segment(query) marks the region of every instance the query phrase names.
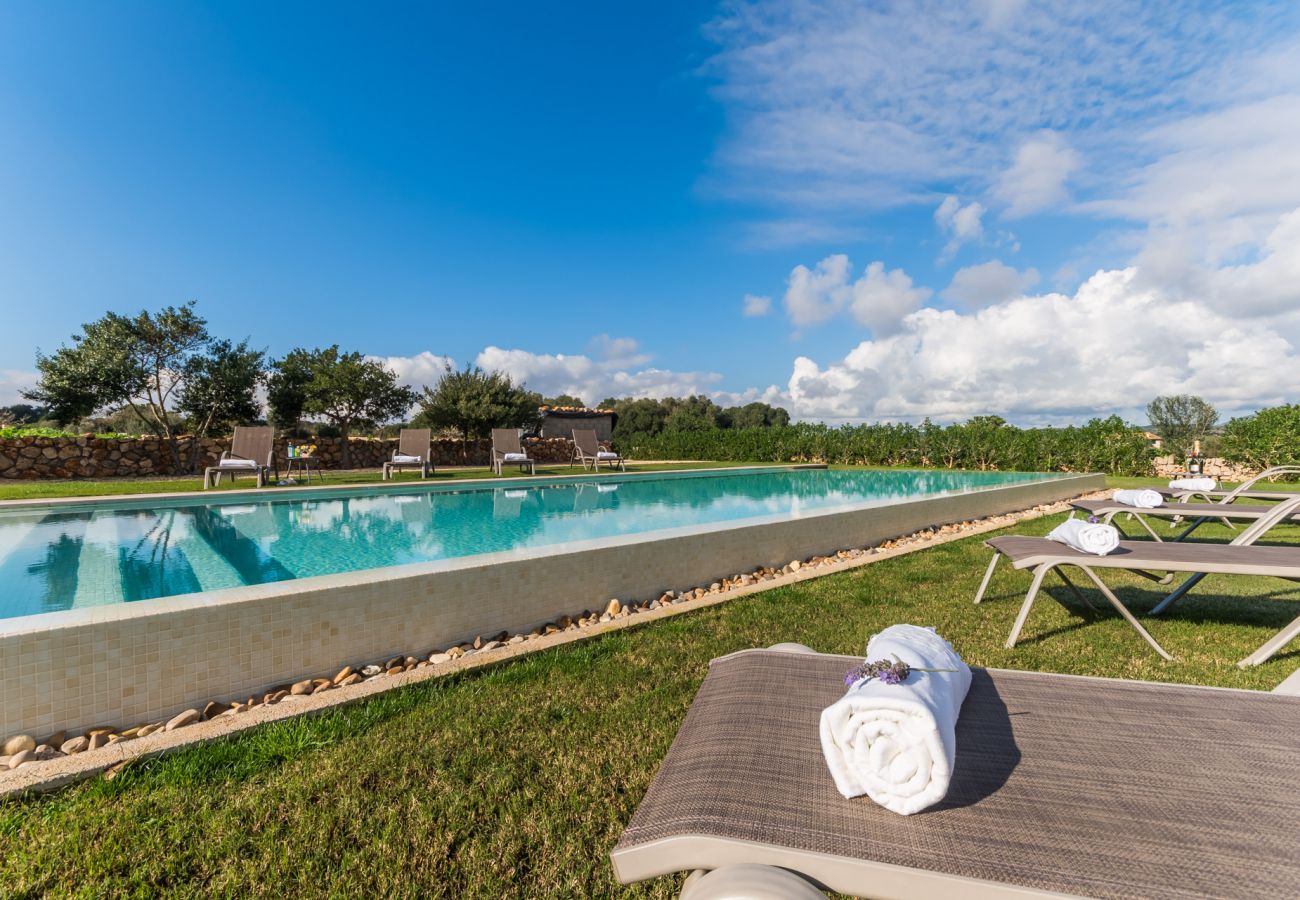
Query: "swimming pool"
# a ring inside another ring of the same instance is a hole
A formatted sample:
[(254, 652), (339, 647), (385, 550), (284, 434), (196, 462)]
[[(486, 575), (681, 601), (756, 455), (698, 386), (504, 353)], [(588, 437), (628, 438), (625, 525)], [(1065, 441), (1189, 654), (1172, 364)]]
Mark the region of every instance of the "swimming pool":
[(419, 484), (249, 496), (201, 495), (143, 500), (98, 501), (82, 505), (13, 508), (0, 511), (0, 619), (85, 608), (497, 552), (538, 548), (687, 527), (706, 527), (765, 517), (797, 518), (809, 514), (1043, 481), (1055, 476), (1031, 473), (750, 468), (553, 480), (535, 479), (500, 485)]

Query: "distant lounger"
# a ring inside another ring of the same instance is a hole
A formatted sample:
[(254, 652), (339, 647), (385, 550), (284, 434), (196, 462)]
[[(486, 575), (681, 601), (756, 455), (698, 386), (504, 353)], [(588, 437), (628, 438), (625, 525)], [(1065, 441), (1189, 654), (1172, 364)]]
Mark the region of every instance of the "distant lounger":
[(230, 477), (232, 482), (237, 475), (255, 475), (258, 488), (265, 486), (267, 474), (274, 470), (274, 440), (273, 429), (268, 426), (237, 426), (234, 431), (230, 450), (224, 452), (216, 465), (205, 468), (203, 488), (207, 489), (214, 484), (219, 486), (223, 475)]
[(610, 857), (617, 881), (626, 884), (679, 872), (693, 872), (682, 891), (683, 900), (824, 898), (818, 887), (857, 896), (922, 900), (1064, 896), (1175, 898), (1300, 896), (1300, 809), (1293, 787), (1300, 764), (1300, 698), (1264, 692), (977, 668), (957, 724), (955, 772), (946, 799), (922, 813), (903, 818), (863, 798), (845, 799), (836, 790), (823, 758), (818, 725), (821, 710), (844, 694), (843, 676), (860, 658), (814, 654), (792, 644), (781, 649), (744, 651), (714, 660), (668, 753)]
[(390, 460), (385, 461), (382, 468), (382, 480), (390, 480), (394, 472), (406, 469), (420, 469), (421, 478), (427, 478), (434, 468), (431, 462), (431, 429), (400, 429), (398, 447), (394, 452)]
[(525, 469), (531, 474), (535, 474), (535, 463), (522, 449), (522, 433), (520, 429), (492, 429), (492, 441), (491, 460), (493, 471), (499, 475), (503, 474), (503, 466), (508, 465), (518, 466), (521, 471)]
[(580, 461), (584, 468), (593, 467), (598, 470), (601, 462), (612, 468), (616, 465), (625, 472), (625, 460), (618, 453), (602, 449), (596, 435), (595, 431), (591, 429), (573, 429), (572, 434), (574, 449), (570, 464)]
[[(1203, 524), (1213, 520), (1222, 520), (1252, 522), (1273, 515), (1276, 506), (1266, 505), (1203, 503), (1165, 503), (1157, 507), (1137, 507), (1109, 500), (1076, 500), (1071, 505), (1076, 509), (1110, 524), (1115, 516), (1127, 513), (1134, 516), (1151, 537), (1158, 542), (1164, 540), (1150, 524), (1145, 517), (1165, 518), (1173, 520), (1191, 520), (1189, 524), (1173, 538), (1174, 542), (1182, 542)], [(1300, 509), (1275, 524), (1300, 523)], [(1293, 501), (1300, 495), (1292, 494), (1288, 498)]]
[(1231, 490), (1212, 490), (1208, 491), (1180, 488), (1164, 488), (1158, 489), (1161, 494), (1173, 500), (1182, 501), (1199, 498), (1211, 503), (1228, 504), (1238, 499), (1267, 500), (1284, 500), (1296, 497), (1297, 492), (1256, 490), (1255, 485), (1261, 481), (1289, 475), (1300, 475), (1300, 466), (1292, 465), (1282, 465), (1268, 468)]
[[(1108, 601), (1151, 647), (1167, 660), (1172, 658), (1093, 571), (1097, 569), (1122, 569), (1163, 583), (1167, 578), (1156, 573), (1186, 572), (1192, 575), (1153, 608), (1150, 615), (1159, 615), (1209, 574), (1265, 576), (1300, 582), (1300, 546), (1254, 546), (1254, 542), (1280, 521), (1288, 519), (1300, 512), (1300, 497), (1278, 504), (1238, 535), (1230, 545), (1182, 542), (1121, 541), (1117, 550), (1104, 556), (1083, 553), (1044, 537), (1000, 536), (984, 542), (995, 551), (978, 591), (974, 602), (981, 603), (999, 560), (1005, 556), (1016, 569), (1033, 568), (1031, 583), (1005, 647), (1014, 648), (1046, 575), (1053, 570), (1083, 604), (1093, 607), (1062, 571), (1066, 566), (1076, 568), (1088, 577)], [(1254, 653), (1237, 663), (1242, 668), (1262, 662), (1300, 633), (1300, 617)]]

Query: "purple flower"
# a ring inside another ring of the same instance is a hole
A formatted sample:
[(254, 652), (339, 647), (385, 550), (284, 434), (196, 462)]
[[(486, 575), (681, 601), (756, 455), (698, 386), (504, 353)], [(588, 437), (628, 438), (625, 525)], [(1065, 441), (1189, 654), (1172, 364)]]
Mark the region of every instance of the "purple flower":
[(900, 684), (903, 680), (897, 672), (892, 668), (881, 671), (877, 679), (885, 684), (894, 685)]
[(1086, 521), (1090, 524), (1097, 524), (1101, 521), (1097, 516), (1093, 515), (1089, 515)]

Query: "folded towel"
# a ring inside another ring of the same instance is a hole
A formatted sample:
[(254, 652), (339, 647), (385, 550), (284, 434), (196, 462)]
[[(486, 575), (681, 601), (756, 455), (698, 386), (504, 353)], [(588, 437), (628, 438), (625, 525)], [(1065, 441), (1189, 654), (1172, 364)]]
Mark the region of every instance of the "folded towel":
[(598, 459), (618, 459), (620, 458), (619, 454), (608, 451), (598, 451), (597, 456)]
[(1140, 508), (1155, 508), (1163, 504), (1163, 496), (1157, 491), (1149, 489), (1139, 489), (1137, 490), (1117, 490), (1112, 497), (1115, 502)]
[(1051, 531), (1047, 536), (1049, 539), (1063, 543), (1081, 552), (1104, 556), (1116, 549), (1119, 543), (1119, 534), (1116, 528), (1107, 524), (1089, 523), (1084, 520), (1071, 517)]
[(894, 625), (873, 636), (867, 647), (867, 660), (898, 660), (914, 668), (901, 684), (888, 684), (877, 678), (856, 681), (844, 696), (821, 713), (820, 731), (823, 753), (838, 790), (847, 798), (866, 794), (881, 806), (903, 815), (913, 814), (944, 799), (951, 779), (956, 752), (955, 725), (971, 681), (971, 671), (948, 643), (931, 629), (910, 625)]
[(421, 456), (405, 455), (394, 453), (392, 460), (393, 463), (406, 464), (422, 464), (423, 460)]
[(619, 488), (619, 484), (597, 484), (597, 493), (611, 493), (617, 491)]
[(1170, 489), (1207, 491), (1216, 489), (1217, 484), (1215, 479), (1206, 477), (1190, 477), (1174, 479), (1169, 482)]
[(502, 455), (505, 462), (519, 462), (526, 461), (530, 458), (525, 453), (513, 452), (508, 452)]
[(256, 469), (258, 464), (253, 460), (237, 458), (226, 458), (219, 461), (218, 466), (224, 468)]

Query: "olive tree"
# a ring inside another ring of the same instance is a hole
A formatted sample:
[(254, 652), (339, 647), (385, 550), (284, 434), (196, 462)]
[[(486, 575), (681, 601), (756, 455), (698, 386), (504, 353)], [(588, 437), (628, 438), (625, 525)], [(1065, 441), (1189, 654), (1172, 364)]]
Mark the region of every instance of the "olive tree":
[(499, 371), (486, 372), (476, 366), (468, 366), (458, 372), (448, 366), (436, 386), (424, 389), (416, 422), (437, 429), (449, 429), (459, 433), (467, 449), (469, 441), (486, 438), (493, 427), (535, 428), (539, 420), (540, 395), (527, 390), (524, 384), (516, 385), (508, 375)]
[(1184, 455), (1190, 450), (1194, 441), (1203, 440), (1218, 421), (1218, 414), (1214, 407), (1200, 397), (1192, 395), (1159, 396), (1151, 401), (1147, 408), (1148, 419), (1153, 429), (1163, 439), (1166, 449), (1176, 457)]

